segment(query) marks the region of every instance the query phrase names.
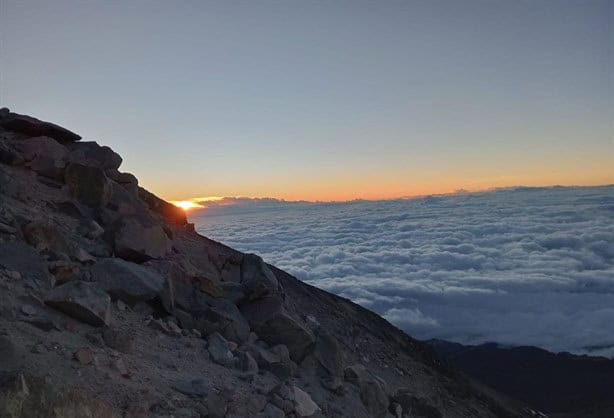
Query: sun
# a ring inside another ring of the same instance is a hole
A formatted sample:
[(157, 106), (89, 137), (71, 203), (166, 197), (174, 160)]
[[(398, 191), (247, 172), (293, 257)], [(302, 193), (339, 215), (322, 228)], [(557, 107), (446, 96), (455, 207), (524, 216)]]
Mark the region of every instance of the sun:
[(184, 200), (182, 201), (171, 201), (171, 203), (185, 211), (187, 211), (198, 208), (204, 207), (200, 205), (196, 202), (189, 200)]

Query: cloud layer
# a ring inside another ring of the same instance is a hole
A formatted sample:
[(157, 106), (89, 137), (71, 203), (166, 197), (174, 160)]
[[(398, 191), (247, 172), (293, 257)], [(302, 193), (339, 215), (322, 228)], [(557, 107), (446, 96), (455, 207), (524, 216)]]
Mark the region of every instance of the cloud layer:
[(614, 346), (614, 243), (614, 186), (585, 188), (522, 188), (475, 194), (467, 194), (396, 201), (333, 203), (244, 202), (216, 207), (192, 216), (199, 232), (243, 251), (258, 253), (267, 261), (316, 286), (349, 298), (379, 313), (416, 338), (442, 338), (465, 343), (492, 341), (508, 344), (532, 344), (556, 351), (583, 352), (587, 346)]

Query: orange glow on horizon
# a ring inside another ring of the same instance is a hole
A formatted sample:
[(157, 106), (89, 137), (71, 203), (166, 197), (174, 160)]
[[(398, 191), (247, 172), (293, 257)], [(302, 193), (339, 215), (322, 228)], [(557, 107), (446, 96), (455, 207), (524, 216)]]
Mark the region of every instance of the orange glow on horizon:
[(182, 209), (187, 212), (187, 211), (198, 208), (203, 208), (203, 206), (192, 200), (182, 200), (178, 201), (170, 201), (170, 203)]

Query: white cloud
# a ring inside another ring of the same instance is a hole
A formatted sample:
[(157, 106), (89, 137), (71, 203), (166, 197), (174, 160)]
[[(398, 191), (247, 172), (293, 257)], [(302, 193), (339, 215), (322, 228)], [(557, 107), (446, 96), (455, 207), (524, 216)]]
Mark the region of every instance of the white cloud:
[(586, 188), (518, 188), (485, 193), (378, 202), (320, 203), (293, 203), (270, 200), (251, 201), (243, 199), (191, 216), (201, 233), (244, 251), (261, 254), (267, 261), (312, 284), (349, 298), (379, 313), (417, 338), (439, 337), (464, 342), (498, 341), (502, 343), (538, 345), (553, 350), (582, 351), (583, 347), (614, 344), (614, 302), (614, 186)]

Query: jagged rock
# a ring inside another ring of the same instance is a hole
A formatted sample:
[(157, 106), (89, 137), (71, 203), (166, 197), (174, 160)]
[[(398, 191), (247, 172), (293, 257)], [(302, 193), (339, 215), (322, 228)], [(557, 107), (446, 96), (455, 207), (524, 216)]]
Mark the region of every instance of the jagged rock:
[(110, 148), (107, 146), (101, 146), (92, 140), (87, 142), (78, 142), (70, 145), (70, 154), (68, 157), (70, 161), (92, 167), (100, 168), (104, 170), (113, 169), (118, 169), (122, 162), (122, 158)]
[(115, 252), (118, 256), (127, 260), (142, 262), (151, 259), (161, 258), (168, 252), (170, 243), (164, 231), (161, 226), (156, 224), (144, 226), (139, 219), (134, 217), (120, 219), (114, 228), (114, 246)]
[(138, 192), (139, 196), (148, 206), (150, 210), (159, 214), (168, 222), (172, 224), (183, 225), (187, 224), (187, 218), (185, 212), (181, 209), (161, 199), (139, 186)]
[(109, 201), (111, 194), (111, 188), (110, 181), (101, 169), (94, 167), (90, 167), (76, 163), (71, 163), (66, 168), (64, 172), (64, 179), (71, 192), (78, 200), (91, 207), (104, 207)]
[(121, 418), (121, 414), (115, 412), (110, 405), (83, 392), (75, 389), (63, 389), (53, 384), (48, 383), (43, 379), (21, 374), (15, 374), (2, 377), (0, 381), (0, 416), (10, 418), (54, 417), (61, 418), (76, 418), (80, 417), (97, 418)]
[(259, 346), (255, 344), (249, 344), (246, 348), (256, 361), (259, 367), (272, 373), (282, 380), (288, 379), (290, 377), (295, 373), (297, 366), (290, 358), (288, 348), (284, 345), (278, 345), (268, 349)]
[(376, 376), (371, 373), (364, 365), (356, 364), (346, 368), (344, 372), (345, 380), (359, 387), (361, 400), (369, 413), (374, 417), (384, 417), (388, 409), (389, 401), (385, 388), (384, 382)]
[(119, 299), (127, 303), (132, 304), (139, 301), (144, 301), (152, 299), (158, 295), (164, 288), (165, 279), (154, 269), (116, 258), (102, 259), (95, 263), (91, 270), (92, 281), (97, 282), (101, 288), (108, 292), (113, 299)]
[(310, 417), (315, 415), (321, 411), (319, 407), (312, 399), (309, 395), (297, 386), (292, 386), (293, 393), (294, 397), (295, 407), (295, 412), (297, 416), (302, 417)]
[(23, 229), (23, 234), (26, 241), (40, 251), (46, 250), (59, 255), (64, 255), (70, 253), (70, 248), (64, 234), (56, 227), (48, 222), (38, 221), (34, 221), (25, 225)]
[(308, 354), (313, 347), (315, 340), (313, 333), (294, 319), (287, 313), (287, 312), (283, 311), (273, 318), (258, 326), (255, 331), (259, 335), (261, 339), (271, 344), (283, 344), (288, 347), (291, 359), (298, 363)]
[(260, 298), (264, 296), (273, 295), (277, 293), (279, 288), (279, 284), (276, 277), (260, 257), (254, 254), (246, 254), (243, 258), (241, 266), (241, 283), (248, 299), (252, 300)]
[(126, 353), (130, 353), (132, 350), (134, 337), (129, 333), (118, 329), (110, 328), (105, 328), (102, 335), (103, 340), (105, 344), (109, 347), (121, 352)]
[(49, 277), (43, 258), (31, 246), (19, 241), (0, 241), (0, 264), (7, 269), (20, 272), (21, 276), (39, 281), (44, 281)]
[(80, 281), (72, 281), (55, 288), (48, 292), (45, 298), (45, 303), (50, 306), (63, 312), (77, 319), (95, 326), (109, 325), (110, 319), (110, 299), (108, 295), (94, 284)]
[(25, 140), (20, 144), (25, 161), (28, 161), (31, 169), (41, 175), (56, 179), (62, 179), (64, 170), (67, 163), (68, 150), (61, 144), (52, 138), (44, 136), (33, 138)]
[(208, 351), (211, 356), (212, 360), (221, 365), (228, 367), (234, 366), (236, 364), (237, 360), (230, 350), (228, 346), (228, 341), (223, 337), (219, 333), (215, 332), (208, 337)]
[(49, 122), (42, 121), (32, 117), (11, 112), (0, 119), (0, 126), (7, 130), (20, 133), (30, 137), (47, 136), (53, 138), (61, 143), (65, 143), (79, 141), (82, 137), (64, 128)]
[(403, 418), (403, 411), (402, 407), (399, 403), (395, 402), (391, 402), (389, 406), (389, 411), (394, 417), (395, 418)]
[(202, 397), (206, 396), (209, 391), (209, 389), (204, 379), (199, 378), (187, 381), (181, 381), (175, 384), (173, 388), (179, 392), (184, 394), (188, 396), (197, 397)]

